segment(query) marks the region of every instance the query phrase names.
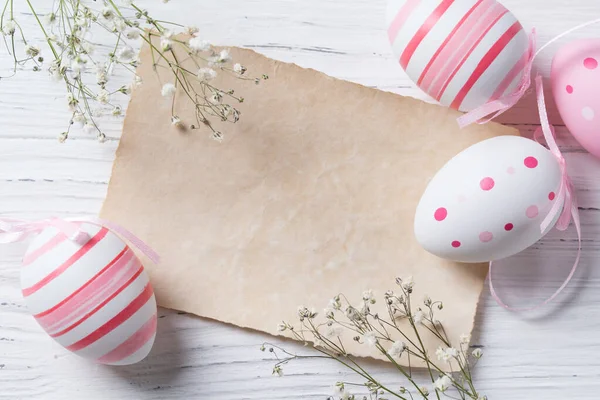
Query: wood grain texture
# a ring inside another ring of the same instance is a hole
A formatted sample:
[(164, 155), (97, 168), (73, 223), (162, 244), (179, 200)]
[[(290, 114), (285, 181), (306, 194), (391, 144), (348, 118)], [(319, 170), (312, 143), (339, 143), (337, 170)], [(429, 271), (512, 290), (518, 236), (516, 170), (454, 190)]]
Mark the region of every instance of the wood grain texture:
[[(0, 399), (177, 399), (181, 398), (226, 400), (325, 399), (336, 380), (357, 380), (335, 363), (309, 360), (290, 365), (282, 378), (271, 377), (272, 358), (257, 349), (263, 341), (281, 342), (261, 334), (161, 309), (157, 343), (149, 359), (138, 365), (122, 368), (97, 366), (71, 355), (49, 339), (26, 311), (19, 289), (19, 265), (26, 243), (0, 247)], [(598, 306), (600, 299), (600, 273), (596, 267), (600, 260), (600, 162), (583, 151), (562, 128), (558, 131), (580, 199), (585, 249), (582, 264), (574, 280), (559, 301), (537, 313), (522, 315), (510, 313), (497, 306), (486, 289), (482, 297), (476, 327), (475, 344), (484, 347), (485, 356), (476, 371), (478, 387), (492, 399), (530, 400), (598, 399), (600, 362), (596, 354), (600, 350)], [(410, 96), (426, 99), (393, 61), (383, 27), (385, 0), (230, 0), (208, 1), (180, 0), (164, 5), (155, 0), (139, 2), (168, 19), (199, 25), (204, 36), (216, 44), (246, 46), (274, 58), (319, 70), (334, 76)], [(61, 86), (49, 81), (45, 73), (21, 71), (14, 78), (0, 81), (0, 209), (3, 213), (26, 218), (97, 214), (105, 194), (122, 121), (118, 118), (102, 119), (102, 127), (112, 140), (102, 146), (79, 131), (64, 146), (56, 143), (57, 134), (64, 130), (68, 118)], [(509, 300), (534, 303), (551, 293), (567, 275), (576, 247), (576, 233), (569, 231), (563, 233), (553, 232), (529, 250), (499, 264), (495, 271), (499, 289)], [(587, 0), (503, 0), (527, 28), (537, 27), (541, 44), (566, 29), (600, 15), (600, 2)], [(531, 96), (501, 119), (530, 135), (538, 122)], [(394, 388), (401, 382), (392, 369), (384, 364), (370, 362), (369, 367)], [(537, 63), (546, 77), (556, 44), (541, 56)], [(18, 15), (25, 28), (35, 28), (32, 16), (23, 9)], [(598, 25), (575, 34), (572, 38), (600, 35)], [(118, 72), (112, 79), (126, 84), (130, 77)], [(285, 343), (291, 350), (306, 352), (304, 348), (292, 343)], [(10, 59), (4, 54), (0, 55), (0, 66), (6, 66)], [(555, 111), (552, 120), (559, 122)]]

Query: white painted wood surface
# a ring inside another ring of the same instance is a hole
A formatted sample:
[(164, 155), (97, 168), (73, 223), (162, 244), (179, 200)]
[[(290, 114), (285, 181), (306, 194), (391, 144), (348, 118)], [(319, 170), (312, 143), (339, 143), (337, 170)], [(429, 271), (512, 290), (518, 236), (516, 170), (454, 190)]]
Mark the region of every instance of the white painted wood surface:
[[(257, 348), (271, 337), (214, 322), (161, 309), (158, 339), (150, 358), (138, 365), (122, 368), (97, 366), (71, 355), (48, 338), (26, 311), (19, 291), (19, 265), (26, 243), (0, 247), (0, 399), (219, 399), (326, 399), (335, 380), (356, 380), (333, 362), (303, 361), (288, 367), (284, 378), (271, 377), (272, 360)], [(561, 140), (579, 196), (584, 235), (584, 257), (574, 280), (557, 302), (530, 316), (506, 312), (494, 303), (487, 288), (482, 297), (475, 329), (475, 344), (482, 346), (486, 355), (477, 368), (477, 387), (491, 399), (532, 400), (597, 399), (600, 391), (599, 330), (600, 273), (595, 267), (600, 260), (600, 162), (581, 150), (562, 128)], [(165, 6), (157, 0), (140, 2), (166, 18), (200, 26), (205, 37), (217, 44), (245, 46), (272, 57), (323, 71), (334, 76), (410, 96), (425, 98), (406, 77), (391, 57), (383, 23), (386, 0), (176, 0)], [(46, 74), (20, 70), (15, 78), (0, 81), (0, 212), (24, 218), (97, 214), (105, 194), (122, 121), (118, 118), (101, 122), (111, 140), (102, 146), (80, 132), (62, 146), (55, 139), (68, 120), (61, 87), (48, 81)], [(551, 293), (566, 276), (576, 251), (575, 232), (551, 234), (531, 249), (497, 266), (498, 284), (510, 300), (525, 302), (539, 300)], [(600, 2), (589, 0), (503, 0), (527, 28), (537, 27), (540, 43), (577, 24), (600, 16)], [(537, 121), (531, 97), (503, 117), (503, 121), (531, 133)], [(370, 362), (373, 371), (393, 387), (402, 382), (388, 365)], [(549, 49), (537, 63), (548, 77), (549, 63), (558, 45)], [(600, 36), (600, 25), (580, 32), (560, 43), (576, 38)], [(33, 17), (24, 11), (17, 14), (25, 26), (33, 27)], [(290, 349), (306, 351), (295, 344), (285, 343)], [(6, 65), (6, 54), (0, 55), (0, 65)], [(127, 83), (126, 75), (114, 77)]]

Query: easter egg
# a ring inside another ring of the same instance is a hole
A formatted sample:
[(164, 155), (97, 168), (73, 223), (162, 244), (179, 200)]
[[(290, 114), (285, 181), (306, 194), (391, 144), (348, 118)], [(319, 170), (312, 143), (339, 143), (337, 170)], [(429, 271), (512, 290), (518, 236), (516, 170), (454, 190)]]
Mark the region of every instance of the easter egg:
[(157, 306), (152, 286), (140, 261), (129, 247), (117, 236), (106, 228), (82, 222), (81, 229), (89, 234), (90, 239), (82, 245), (70, 240), (64, 233), (53, 227), (48, 227), (33, 240), (24, 258), (21, 273), (21, 288), (27, 307), (44, 331), (63, 347), (79, 356), (104, 364), (117, 365), (133, 364), (143, 359), (149, 354), (155, 339), (157, 323)]
[(553, 59), (551, 76), (554, 98), (561, 116), (572, 134), (584, 148), (596, 157), (600, 157), (600, 96), (597, 95), (600, 91), (600, 39), (585, 39), (570, 43), (559, 50)]
[(555, 201), (561, 201), (557, 197), (561, 181), (561, 171), (558, 161), (546, 148), (531, 140), (516, 136), (502, 136), (483, 141), (468, 148), (449, 161), (431, 180), (417, 207), (414, 225), (416, 239), (425, 250), (442, 258), (462, 262), (481, 262), (497, 260), (516, 254), (537, 242), (556, 222), (542, 233), (540, 225), (547, 216)]
[(468, 111), (515, 91), (519, 84), (529, 54), (529, 38), (522, 26), (513, 14), (495, 0), (388, 0), (387, 20), (388, 34), (394, 56), (413, 82), (425, 92), (442, 104), (461, 111)]

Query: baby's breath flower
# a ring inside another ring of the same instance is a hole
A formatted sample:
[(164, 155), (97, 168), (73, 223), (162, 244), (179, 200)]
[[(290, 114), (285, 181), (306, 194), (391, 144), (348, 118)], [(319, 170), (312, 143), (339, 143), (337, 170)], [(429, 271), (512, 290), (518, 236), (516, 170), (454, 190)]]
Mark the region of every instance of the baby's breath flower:
[(57, 60), (53, 60), (48, 70), (51, 78), (55, 81), (58, 81), (62, 79), (63, 75), (61, 71), (60, 64)]
[(417, 310), (412, 316), (412, 318), (415, 324), (417, 325), (422, 324), (425, 317), (425, 315), (421, 310)]
[(303, 306), (299, 306), (298, 309), (298, 317), (299, 315), (301, 322), (304, 318), (313, 319), (317, 316), (317, 314), (314, 309), (307, 309), (309, 308)]
[(373, 291), (369, 289), (369, 290), (364, 291), (362, 297), (364, 301), (369, 302), (374, 299), (373, 295)]
[(335, 296), (334, 298), (329, 301), (328, 307), (329, 307), (335, 310), (340, 310), (341, 308), (341, 303), (340, 298), (339, 296)]
[(479, 348), (475, 349), (474, 349), (472, 353), (473, 357), (477, 358), (475, 359), (480, 359), (483, 355), (483, 351)]
[(58, 139), (60, 143), (64, 143), (68, 137), (68, 132), (63, 132), (59, 135)]
[(9, 36), (14, 35), (14, 34), (16, 30), (16, 23), (13, 21), (15, 20), (8, 20), (4, 22), (2, 32), (4, 35)]
[(70, 92), (69, 92), (66, 97), (68, 106), (71, 111), (75, 111), (78, 104), (78, 99)]
[(81, 45), (82, 50), (87, 54), (90, 55), (94, 52), (95, 48), (95, 46), (89, 42), (88, 41), (84, 41)]
[(77, 75), (81, 74), (85, 69), (87, 61), (87, 60), (78, 55), (71, 61), (71, 70)]
[(137, 75), (136, 75), (134, 79), (134, 83), (133, 81), (134, 86), (137, 86), (135, 87), (142, 85), (143, 81), (142, 78)]
[(174, 35), (174, 31), (169, 29), (165, 29), (162, 33), (162, 37), (168, 39), (172, 39)]
[(98, 132), (97, 137), (98, 142), (101, 143), (105, 143), (107, 138), (105, 134), (101, 132)]
[(484, 395), (479, 395), (477, 400), (488, 400), (488, 397)]
[(57, 18), (56, 14), (53, 12), (49, 12), (51, 13), (46, 14), (44, 18), (44, 21), (46, 25), (52, 25), (56, 22)]
[(110, 98), (110, 94), (107, 90), (103, 89), (101, 89), (98, 93), (96, 97), (96, 100), (103, 104), (104, 104), (108, 103)]
[(283, 332), (287, 329), (287, 325), (284, 323), (279, 323), (277, 326), (277, 331), (279, 332)]
[(218, 60), (221, 63), (225, 63), (231, 60), (231, 57), (228, 49), (224, 49), (219, 53)]
[(375, 332), (373, 331), (367, 331), (363, 336), (363, 341), (369, 346), (373, 347), (378, 343), (378, 339)]
[(166, 37), (162, 37), (160, 43), (161, 49), (166, 52), (172, 49), (172, 43), (173, 43), (170, 39)]
[(209, 50), (211, 46), (209, 42), (198, 37), (193, 37), (188, 40), (188, 45), (192, 51), (196, 53), (200, 52), (207, 51)]
[(171, 120), (171, 124), (177, 128), (179, 129), (183, 129), (184, 127), (184, 125), (180, 118), (177, 116), (172, 116)]
[(84, 115), (80, 112), (78, 111), (74, 113), (72, 119), (73, 123), (79, 125), (77, 126), (82, 127), (86, 120)]
[(131, 28), (126, 30), (125, 35), (129, 40), (135, 40), (139, 38), (140, 38), (141, 34), (140, 35), (140, 30), (136, 28)]
[(394, 342), (390, 349), (388, 351), (388, 355), (393, 358), (395, 359), (399, 359), (407, 348), (405, 343), (401, 341), (397, 341), (395, 342)]
[(163, 85), (161, 92), (162, 96), (166, 97), (170, 97), (174, 95), (176, 92), (176, 88), (174, 84), (170, 83), (167, 83)]
[(214, 92), (210, 99), (210, 101), (214, 104), (220, 104), (222, 100), (222, 95), (218, 92)]
[(83, 127), (83, 131), (87, 134), (91, 134), (97, 130), (93, 123), (86, 122), (84, 126)]
[(429, 394), (429, 390), (428, 388), (423, 386), (424, 387), (420, 387), (419, 389), (422, 394), (427, 397)]
[(460, 343), (463, 345), (469, 345), (469, 344), (471, 340), (471, 335), (469, 334), (462, 334), (460, 337)]
[(113, 22), (114, 31), (117, 32), (124, 32), (127, 28), (127, 24), (124, 19), (120, 18), (115, 18)]
[(458, 356), (458, 351), (454, 348), (450, 347), (445, 349), (441, 347), (439, 347), (436, 351), (436, 355), (438, 359), (438, 360), (443, 361), (448, 363)]
[(30, 57), (35, 57), (40, 54), (40, 50), (37, 46), (31, 45), (26, 45), (24, 50), (26, 55), (27, 55)]
[(115, 106), (112, 111), (112, 115), (115, 116), (120, 116), (122, 114), (122, 110), (121, 107), (117, 106)]
[(247, 71), (246, 67), (245, 67), (239, 63), (236, 63), (233, 68), (234, 72), (238, 73), (238, 74), (242, 75)]
[(188, 35), (194, 35), (199, 32), (199, 28), (195, 26), (186, 26), (184, 29), (184, 33)]
[(437, 391), (442, 392), (442, 393), (446, 391), (452, 386), (452, 382), (451, 378), (446, 375), (443, 375), (434, 382), (434, 387)]
[(200, 68), (198, 72), (198, 78), (202, 81), (203, 81), (207, 82), (212, 80), (217, 77), (217, 72), (213, 69), (204, 67), (205, 68)]
[(279, 377), (283, 376), (283, 371), (280, 365), (276, 365), (273, 369), (273, 375), (278, 375)]
[(101, 15), (104, 19), (108, 20), (112, 20), (115, 16), (115, 14), (112, 8), (106, 7), (104, 7), (101, 11)]
[(340, 337), (343, 335), (343, 329), (341, 326), (337, 325), (329, 325), (325, 328), (323, 336), (328, 339), (330, 339)]
[(124, 46), (117, 51), (117, 58), (121, 61), (127, 62), (132, 60), (135, 56), (135, 52), (133, 48), (129, 46)]

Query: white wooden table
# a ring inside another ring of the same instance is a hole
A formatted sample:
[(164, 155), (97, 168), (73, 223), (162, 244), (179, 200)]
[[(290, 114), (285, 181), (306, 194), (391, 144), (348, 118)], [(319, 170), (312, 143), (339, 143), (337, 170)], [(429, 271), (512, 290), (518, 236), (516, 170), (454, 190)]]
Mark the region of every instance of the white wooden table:
[[(19, 289), (19, 265), (26, 243), (0, 247), (0, 399), (216, 399), (324, 399), (331, 394), (331, 386), (340, 379), (353, 380), (341, 367), (331, 362), (303, 361), (288, 367), (284, 378), (271, 377), (272, 360), (258, 349), (261, 343), (273, 338), (211, 321), (161, 309), (158, 336), (152, 355), (139, 365), (121, 368), (98, 367), (72, 355), (48, 338), (26, 311)], [(483, 347), (486, 354), (477, 369), (477, 387), (492, 399), (530, 400), (535, 399), (597, 399), (600, 388), (600, 305), (600, 272), (594, 268), (600, 261), (600, 190), (600, 163), (582, 150), (559, 128), (572, 175), (579, 192), (585, 249), (582, 264), (573, 282), (557, 302), (530, 316), (507, 312), (495, 304), (486, 288), (480, 301), (474, 343)], [(216, 44), (244, 46), (281, 60), (317, 69), (334, 76), (410, 96), (425, 98), (397, 66), (388, 47), (384, 25), (385, 0), (176, 0), (165, 6), (157, 0), (139, 2), (169, 19), (199, 25), (205, 37)], [(105, 195), (122, 122), (119, 118), (102, 122), (110, 140), (102, 146), (81, 132), (61, 146), (55, 138), (65, 128), (68, 117), (61, 87), (49, 81), (45, 72), (21, 71), (15, 78), (0, 81), (0, 212), (24, 218), (97, 214)], [(552, 233), (531, 249), (498, 266), (498, 285), (511, 289), (507, 296), (513, 300), (526, 297), (539, 300), (551, 293), (566, 276), (577, 248), (573, 230), (565, 233)], [(503, 0), (527, 28), (537, 27), (540, 43), (577, 24), (600, 16), (600, 2), (593, 0)], [(537, 122), (532, 99), (528, 99), (501, 119), (529, 134)], [(371, 367), (391, 386), (401, 382), (390, 366), (372, 362)], [(600, 37), (600, 25), (575, 34), (561, 43), (580, 37)], [(537, 63), (547, 77), (555, 45)], [(26, 26), (33, 26), (33, 16), (20, 12), (19, 17)], [(298, 345), (285, 343), (291, 350), (304, 350)]]

